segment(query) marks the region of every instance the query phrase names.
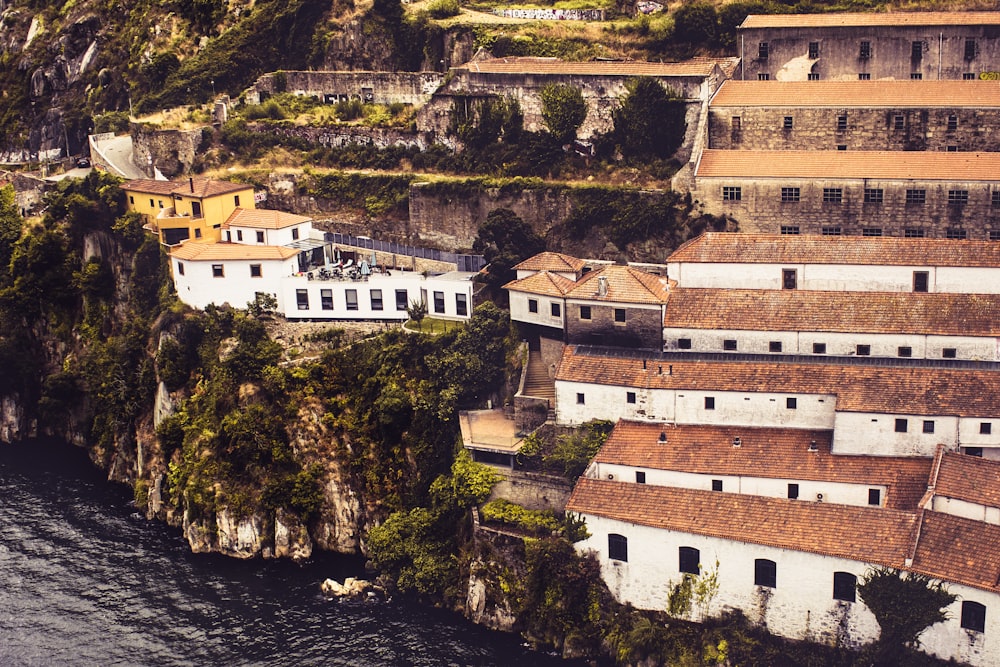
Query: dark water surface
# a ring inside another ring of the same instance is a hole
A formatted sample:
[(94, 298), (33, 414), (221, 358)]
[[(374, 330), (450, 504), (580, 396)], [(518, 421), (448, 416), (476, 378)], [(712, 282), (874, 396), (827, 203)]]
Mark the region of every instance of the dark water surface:
[(285, 562), (239, 561), (215, 555), (192, 555), (179, 531), (142, 518), (128, 505), (128, 494), (104, 481), (82, 452), (68, 446), (37, 443), (0, 447), (0, 666), (102, 665), (569, 665), (561, 660), (522, 649), (516, 636), (489, 632), (450, 613), (418, 606), (397, 599), (387, 602), (331, 601), (319, 594), (322, 579), (364, 575), (357, 560), (335, 556), (320, 557), (304, 567)]

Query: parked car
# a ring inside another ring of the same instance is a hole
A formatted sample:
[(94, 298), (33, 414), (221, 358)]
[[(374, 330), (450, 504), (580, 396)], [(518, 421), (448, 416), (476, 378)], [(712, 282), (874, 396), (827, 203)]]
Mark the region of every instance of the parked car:
[(78, 157), (75, 163), (77, 168), (91, 168), (91, 162), (88, 157)]

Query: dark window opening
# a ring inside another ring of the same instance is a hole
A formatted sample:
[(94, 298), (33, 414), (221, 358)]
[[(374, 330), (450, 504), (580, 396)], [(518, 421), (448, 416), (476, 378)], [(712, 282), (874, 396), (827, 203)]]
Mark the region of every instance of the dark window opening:
[(782, 225), (780, 228), (780, 233), (783, 235), (800, 235), (800, 225)]
[(583, 320), (590, 320), (592, 316), (591, 313), (591, 306), (582, 306), (582, 304), (579, 308), (579, 318)]
[(637, 397), (635, 392), (628, 391), (627, 394), (626, 399), (628, 404), (636, 404), (637, 400)]
[(868, 492), (868, 504), (873, 506), (877, 506), (881, 505), (881, 493), (880, 489), (874, 488), (870, 488)]
[(677, 340), (677, 345), (678, 349), (687, 350), (692, 349), (692, 340), (689, 338), (681, 338)]
[(870, 41), (861, 41), (859, 51), (859, 59), (867, 59), (871, 57), (871, 45)]
[(899, 346), (897, 352), (897, 356), (900, 357), (907, 358), (912, 357), (912, 348), (908, 346)]
[(860, 344), (856, 346), (856, 354), (859, 356), (869, 356), (871, 353), (871, 349), (870, 345)]
[(834, 572), (833, 589), (833, 598), (839, 600), (850, 602), (856, 602), (856, 576), (847, 572)]
[(793, 116), (783, 116), (783, 129), (788, 130), (793, 129)]
[(704, 408), (707, 410), (715, 410), (715, 398), (710, 396), (704, 398)]
[(956, 115), (949, 115), (947, 123), (947, 127), (948, 131), (953, 131), (957, 130), (958, 120)]
[(561, 304), (557, 303), (550, 303), (550, 312), (552, 317), (561, 317)]
[(893, 130), (905, 130), (905, 119), (903, 115), (897, 115), (899, 114), (893, 116)]
[(819, 58), (819, 42), (809, 42), (808, 47), (808, 59), (815, 59)]
[(685, 546), (679, 547), (679, 572), (696, 575), (700, 574), (700, 553), (698, 549)]
[(641, 484), (646, 484), (646, 473), (642, 471), (636, 471), (635, 475), (636, 483)]
[(440, 291), (433, 291), (433, 302), (434, 312), (440, 314), (445, 313), (445, 302), (444, 293)]
[(790, 499), (797, 499), (799, 496), (799, 484), (795, 483), (789, 483), (787, 490), (787, 497)]
[(258, 264), (250, 264), (250, 273), (251, 277), (262, 277), (262, 265)]
[(321, 292), (321, 310), (333, 310), (333, 295), (332, 290), (328, 289), (322, 289)]
[(962, 602), (961, 617), (961, 627), (964, 629), (979, 632), (985, 632), (985, 625), (986, 607), (978, 602), (966, 600)]
[(222, 264), (213, 264), (212, 267), (212, 273), (213, 277), (224, 277), (224, 268)]
[(769, 341), (769, 352), (774, 353), (778, 353), (782, 352), (782, 341)]
[(908, 420), (904, 418), (895, 418), (895, 432), (899, 433), (903, 433), (907, 432), (908, 428)]
[(776, 588), (776, 563), (768, 559), (755, 559), (754, 581), (754, 585), (772, 588)]
[(842, 188), (823, 188), (823, 203), (843, 203), (843, 192)]
[(723, 480), (719, 479), (712, 479), (711, 485), (712, 491), (719, 491), (719, 492), (723, 491)]
[(838, 115), (837, 122), (837, 131), (846, 131), (848, 128), (848, 117), (846, 114)]
[(926, 189), (906, 189), (906, 198), (905, 202), (908, 204), (918, 204), (923, 205), (926, 201)]
[(723, 341), (723, 349), (726, 351), (737, 351), (737, 341), (734, 339), (727, 339)]
[(786, 397), (786, 409), (797, 409), (797, 397)]
[(358, 298), (356, 289), (346, 289), (345, 292), (346, 309), (350, 311), (354, 311), (358, 310)]
[(456, 294), (456, 315), (463, 316), (468, 316), (468, 298), (466, 294)]
[(767, 60), (769, 57), (769, 46), (768, 42), (760, 42), (758, 48), (758, 58), (761, 60)]
[(869, 237), (880, 237), (884, 234), (882, 228), (874, 227), (866, 227), (862, 229), (862, 236)]
[(608, 545), (609, 559), (627, 562), (627, 538), (618, 534), (608, 534)]
[(397, 289), (395, 292), (395, 296), (396, 310), (401, 311), (406, 311), (409, 305), (407, 289)]
[(826, 354), (827, 347), (825, 343), (813, 343), (813, 354)]
[(626, 310), (623, 308), (614, 308), (614, 319), (616, 323), (626, 323)]
[(372, 289), (370, 291), (371, 309), (374, 311), (379, 311), (383, 310), (383, 304), (382, 289)]
[(911, 60), (921, 60), (923, 53), (923, 43), (919, 41), (915, 41), (911, 43)]
[(581, 405), (585, 404), (585, 394), (583, 393), (577, 393), (576, 396), (576, 404)]
[(979, 429), (980, 434), (987, 435), (991, 434), (992, 430), (992, 426), (990, 422), (981, 422), (980, 425), (980, 431)]
[(957, 348), (942, 348), (942, 358), (950, 358), (952, 359), (957, 358)]
[(880, 188), (866, 188), (864, 191), (864, 203), (883, 203), (884, 199), (884, 190)]
[(305, 289), (296, 289), (296, 296), (297, 306), (298, 310), (309, 310), (309, 304), (308, 291)]
[(265, 233), (262, 231), (257, 231), (256, 234), (256, 239), (257, 243), (264, 243), (265, 239)]
[(913, 292), (928, 292), (929, 288), (929, 272), (925, 271), (917, 271), (913, 273)]
[(964, 59), (969, 60), (975, 59), (976, 55), (976, 43), (974, 39), (966, 39), (964, 46)]
[(530, 313), (538, 313), (538, 303), (536, 299), (528, 299), (528, 309)]
[(796, 202), (800, 201), (800, 188), (796, 187), (781, 187), (781, 201), (785, 203)]
[(933, 434), (935, 431), (935, 422), (932, 420), (924, 420), (922, 426), (922, 432), (926, 434)]

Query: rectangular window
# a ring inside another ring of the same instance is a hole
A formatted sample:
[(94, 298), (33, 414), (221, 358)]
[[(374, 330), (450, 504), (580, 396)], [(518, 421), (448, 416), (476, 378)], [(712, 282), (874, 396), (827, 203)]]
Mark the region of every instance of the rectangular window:
[(948, 195), (948, 203), (951, 205), (963, 205), (968, 203), (968, 190), (949, 190)]
[(768, 42), (760, 42), (758, 46), (758, 59), (763, 60), (767, 60), (769, 57), (769, 46)]
[(880, 489), (874, 488), (870, 488), (868, 492), (868, 504), (874, 506), (881, 506), (881, 493)]
[(722, 195), (723, 201), (741, 201), (741, 187), (737, 186), (724, 186), (722, 189)]
[(646, 473), (642, 471), (636, 471), (635, 473), (636, 483), (641, 484), (646, 484)]
[(784, 116), (783, 121), (783, 129), (789, 130), (793, 129), (793, 116)]
[(985, 631), (985, 623), (986, 607), (980, 603), (974, 601), (964, 600), (962, 604), (960, 624), (963, 629), (981, 633)]
[(401, 311), (407, 310), (409, 305), (407, 289), (397, 289), (395, 292), (395, 298), (396, 310)]
[(949, 115), (947, 123), (947, 127), (948, 131), (953, 131), (957, 130), (958, 123), (958, 119), (956, 115)]
[(323, 289), (320, 291), (321, 297), (321, 310), (334, 310), (333, 301), (333, 293), (331, 289)]
[(433, 291), (433, 302), (434, 312), (440, 314), (445, 313), (445, 304), (444, 293), (440, 291)]
[(626, 400), (628, 404), (636, 404), (637, 400), (636, 393), (629, 390), (626, 395)]
[(794, 202), (800, 202), (800, 188), (796, 187), (781, 187), (781, 200), (783, 203)]
[(870, 73), (864, 72), (858, 74), (858, 79), (861, 80), (870, 80), (871, 76)]
[(923, 205), (926, 201), (926, 189), (907, 189), (905, 201), (906, 204), (916, 204)]
[(935, 422), (932, 420), (923, 420), (922, 427), (922, 432), (925, 434), (933, 434), (935, 431)]
[(723, 349), (726, 351), (737, 351), (737, 341), (734, 339), (727, 339), (723, 341)]
[(904, 228), (904, 238), (924, 238), (926, 233), (925, 230), (918, 228)]
[(249, 268), (250, 268), (250, 277), (262, 277), (262, 264), (251, 264)]
[(202, 236), (202, 232), (201, 228), (196, 228), (195, 231), (195, 238), (201, 238)]
[(731, 119), (731, 130), (734, 132), (739, 132), (741, 129), (741, 116), (732, 116)]
[(918, 72), (911, 72), (910, 77), (911, 80), (922, 80), (922, 73)]
[(837, 131), (846, 131), (848, 128), (848, 117), (845, 113), (837, 116)]
[(856, 354), (859, 356), (870, 356), (871, 352), (871, 348), (870, 345), (862, 344), (856, 345)]
[(704, 397), (704, 408), (707, 410), (715, 410), (715, 398), (710, 396)]
[(234, 195), (234, 205), (237, 207), (241, 206), (240, 205), (240, 199), (239, 195)]
[(456, 294), (456, 314), (460, 316), (468, 316), (468, 309), (467, 294)]
[(346, 309), (350, 311), (358, 311), (358, 297), (356, 289), (346, 289), (345, 292)]
[(538, 313), (538, 301), (535, 299), (528, 299), (528, 309), (530, 313)]
[(292, 239), (294, 240), (298, 240), (299, 238), (299, 230), (297, 227), (293, 227), (291, 231)]
[(561, 317), (561, 303), (550, 303), (550, 313), (552, 317)]
[(808, 47), (808, 58), (814, 60), (819, 58), (819, 42), (809, 42)]
[(776, 563), (768, 559), (755, 559), (754, 585), (771, 588), (776, 588)]
[(994, 190), (991, 194), (991, 207), (1000, 207), (1000, 190)]
[(820, 79), (820, 74), (815, 72), (809, 72), (807, 75), (807, 80), (812, 81), (819, 81)]
[(942, 348), (942, 358), (951, 359), (957, 358), (957, 352), (956, 348)]
[(990, 435), (992, 431), (992, 426), (990, 422), (981, 422), (979, 432), (983, 435)]
[(955, 145), (949, 145), (945, 148), (947, 152), (958, 152), (958, 147)]
[(842, 188), (823, 188), (823, 203), (842, 203), (843, 199), (843, 193)]
[(797, 288), (797, 270), (793, 269), (782, 269), (782, 289), (789, 290), (793, 290)]
[(212, 273), (213, 277), (219, 278), (220, 277), (224, 277), (224, 268), (222, 264), (212, 264)]
[(770, 77), (768, 73), (758, 73), (758, 80), (761, 81), (768, 81)]
[(370, 289), (370, 295), (371, 309), (374, 311), (383, 311), (383, 297), (381, 289)]
[(769, 341), (769, 352), (774, 353), (778, 353), (782, 352), (782, 341)]
[(897, 350), (897, 357), (907, 358), (912, 357), (912, 348), (908, 346), (899, 346)]
[(842, 235), (842, 228), (838, 226), (832, 226), (828, 227), (822, 227), (821, 232), (823, 236), (838, 236)]
[(182, 262), (178, 262), (177, 264), (177, 268), (179, 275), (185, 275), (185, 268), (183, 263)]
[(238, 243), (243, 241), (243, 234), (242, 230), (237, 230), (237, 239)]
[(787, 495), (788, 499), (798, 499), (799, 495), (799, 483), (788, 483), (787, 488)]
[(963, 447), (963, 453), (967, 455), (982, 458), (982, 447)]
[(902, 114), (898, 114), (893, 116), (893, 130), (905, 130), (905, 118)]
[(913, 292), (928, 292), (929, 288), (929, 272), (925, 271), (915, 271), (913, 274)]
[(969, 60), (975, 59), (976, 55), (976, 43), (974, 39), (966, 39), (964, 47), (964, 59)]
[(797, 225), (782, 225), (780, 228), (780, 233), (784, 235), (800, 235), (800, 227)]
[(129, 203), (132, 205), (134, 205), (135, 201), (134, 200), (134, 196), (130, 195), (129, 198)]
[(719, 491), (719, 492), (723, 491), (723, 480), (719, 479), (713, 479), (711, 483), (712, 491)]
[(261, 244), (265, 242), (265, 235), (264, 231), (257, 231), (256, 234), (256, 239), (257, 243)]
[(840, 151), (846, 151), (847, 149), (847, 145), (843, 144), (838, 144), (837, 146), (837, 150)]
[(871, 41), (861, 41), (859, 51), (859, 59), (867, 59), (871, 57)]
[(296, 298), (297, 306), (298, 310), (309, 310), (309, 303), (308, 290), (304, 289), (296, 289)]
[(962, 78), (964, 80), (976, 80), (977, 78), (976, 74), (973, 72), (964, 72)]
[(825, 343), (813, 343), (813, 354), (826, 354), (827, 347)]
[(874, 227), (866, 227), (862, 229), (862, 236), (869, 237), (880, 237), (884, 234), (882, 228)]
[(956, 228), (950, 228), (946, 230), (946, 238), (953, 240), (967, 240), (967, 230)]
[(151, 208), (155, 207), (155, 203), (153, 199), (149, 199), (149, 204)]
[(577, 393), (576, 396), (576, 403), (579, 405), (584, 405), (585, 403), (585, 394), (583, 393)]
[(681, 545), (679, 548), (679, 572), (684, 573), (698, 575), (700, 574), (700, 553), (698, 549)]
[(162, 200), (158, 200), (158, 207), (161, 209), (165, 208), (164, 207), (163, 202)]
[(786, 397), (786, 409), (797, 409), (797, 397)]
[(614, 321), (617, 323), (626, 323), (626, 312), (624, 308), (614, 308)]
[(627, 538), (618, 534), (608, 534), (608, 549), (609, 559), (627, 562)]
[(895, 426), (894, 430), (898, 433), (906, 433), (908, 430), (908, 420), (905, 418), (895, 418)]
[(690, 350), (692, 347), (692, 340), (689, 338), (681, 338), (677, 340), (677, 345), (678, 349), (686, 350)]
[(874, 203), (881, 204), (884, 200), (884, 190), (880, 188), (866, 188), (864, 191), (864, 203)]
[(590, 320), (592, 317), (591, 306), (585, 306), (581, 305), (579, 308), (579, 319), (584, 320)]
[(856, 602), (856, 576), (847, 572), (835, 572), (833, 584), (833, 598), (841, 601)]
[(922, 59), (923, 51), (923, 43), (920, 41), (913, 41), (911, 44), (911, 60), (918, 60)]
[(1000, 241), (1000, 230), (988, 230), (988, 239), (991, 241)]

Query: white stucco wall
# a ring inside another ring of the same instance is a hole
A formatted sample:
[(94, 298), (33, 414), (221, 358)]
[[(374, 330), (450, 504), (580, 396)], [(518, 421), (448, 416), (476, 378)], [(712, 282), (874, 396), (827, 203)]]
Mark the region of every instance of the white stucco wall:
[[(958, 445), (958, 420), (955, 416), (937, 415), (888, 414), (876, 413), (838, 412), (835, 419), (832, 450), (836, 454), (865, 454), (895, 456), (933, 456), (938, 444), (943, 444), (952, 450)], [(896, 432), (896, 421), (900, 418), (907, 420), (907, 432)], [(923, 433), (923, 421), (934, 421), (934, 433)]]
[[(311, 221), (308, 221), (280, 229), (263, 229), (252, 227), (233, 225), (223, 233), (223, 240), (246, 245), (262, 245), (279, 246), (288, 245), (298, 240), (305, 240), (314, 235)], [(257, 241), (257, 231), (262, 231), (264, 235), (263, 243)], [(293, 238), (293, 229), (297, 229), (299, 233), (298, 239)], [(318, 232), (320, 240), (323, 233)]]
[(935, 495), (932, 500), (931, 509), (938, 512), (949, 514), (996, 525), (1000, 525), (1000, 508), (992, 507), (940, 495)]
[[(531, 294), (509, 290), (511, 320), (525, 323), (538, 324), (562, 330), (565, 326), (566, 309), (564, 299)], [(554, 317), (551, 313), (551, 305), (554, 303), (559, 305), (559, 315)], [(532, 313), (529, 309), (529, 303), (533, 299), (537, 304), (537, 313)]]
[[(171, 265), (176, 291), (181, 301), (195, 308), (203, 309), (210, 304), (220, 305), (228, 303), (235, 308), (246, 308), (248, 302), (253, 301), (257, 292), (271, 293), (279, 299), (279, 311), (282, 305), (281, 283), (283, 276), (290, 275), (297, 267), (297, 258), (293, 257), (286, 260), (220, 260), (194, 261), (171, 258)], [(250, 265), (261, 265), (261, 277), (251, 277)], [(223, 265), (223, 277), (213, 277), (213, 265)], [(183, 264), (183, 276), (181, 272), (179, 264)]]

